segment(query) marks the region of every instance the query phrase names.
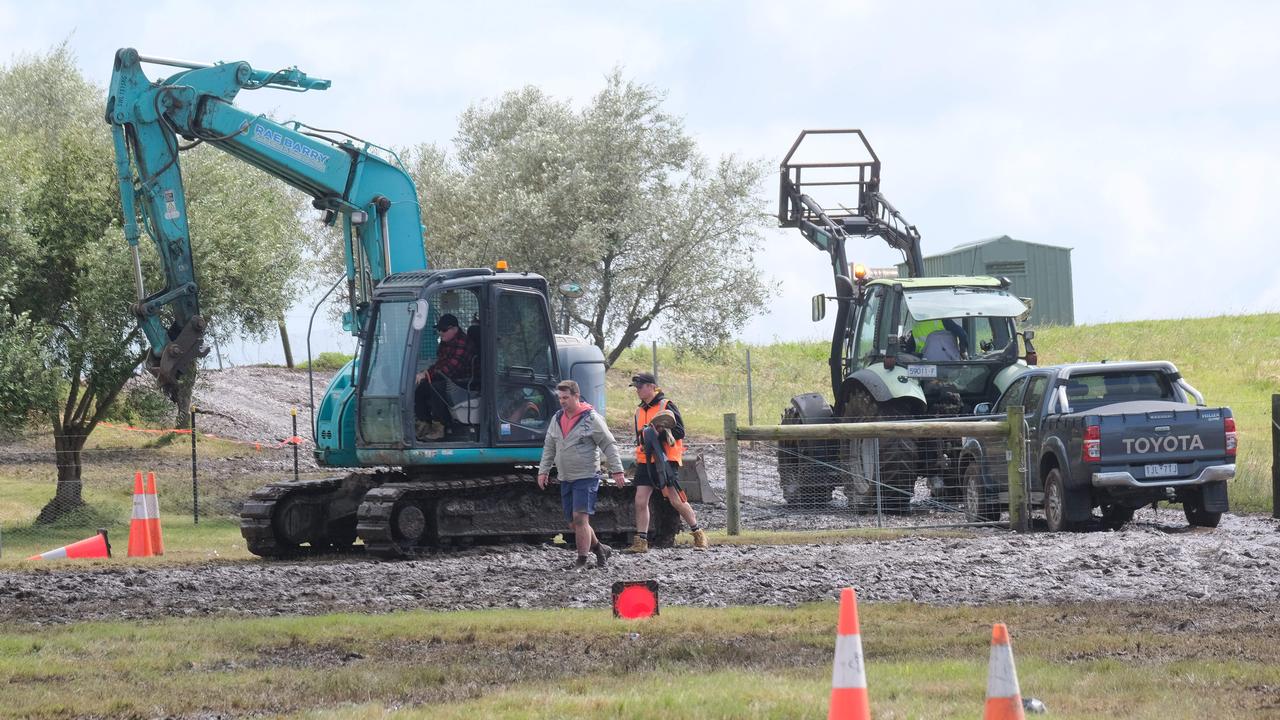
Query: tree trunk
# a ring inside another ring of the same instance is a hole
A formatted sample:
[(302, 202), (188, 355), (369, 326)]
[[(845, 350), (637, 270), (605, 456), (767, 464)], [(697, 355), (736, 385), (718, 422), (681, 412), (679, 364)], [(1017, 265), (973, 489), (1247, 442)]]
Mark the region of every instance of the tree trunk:
[(282, 317), (278, 322), (278, 326), (281, 338), (287, 368), (293, 369), (295, 366), (290, 344), (289, 337), (286, 325)]
[(87, 439), (87, 434), (81, 429), (73, 429), (63, 433), (55, 433), (55, 445), (57, 469), (57, 484), (54, 498), (43, 507), (36, 520), (36, 524), (49, 524), (85, 505), (82, 495), (82, 457), (81, 452)]

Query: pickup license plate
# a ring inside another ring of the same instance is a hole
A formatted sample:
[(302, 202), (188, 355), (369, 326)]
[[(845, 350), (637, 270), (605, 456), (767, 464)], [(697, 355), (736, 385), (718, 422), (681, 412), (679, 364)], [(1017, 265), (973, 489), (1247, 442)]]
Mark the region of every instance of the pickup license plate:
[(1144, 466), (1145, 477), (1149, 478), (1174, 476), (1178, 474), (1178, 463), (1165, 463), (1163, 464), (1148, 464)]
[(937, 365), (909, 365), (907, 368), (907, 377), (916, 378), (937, 378)]

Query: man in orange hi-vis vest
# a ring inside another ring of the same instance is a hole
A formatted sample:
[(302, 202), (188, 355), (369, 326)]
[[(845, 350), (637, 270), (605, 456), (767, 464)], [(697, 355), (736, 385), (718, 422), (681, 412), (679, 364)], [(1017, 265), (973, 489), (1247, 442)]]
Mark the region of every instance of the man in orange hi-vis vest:
[(682, 462), (685, 431), (682, 419), (676, 406), (665, 397), (652, 373), (642, 372), (634, 374), (630, 385), (634, 387), (640, 402), (635, 413), (634, 426), (636, 435), (635, 516), (637, 531), (633, 544), (625, 551), (631, 553), (642, 553), (648, 551), (649, 502), (652, 492), (657, 488), (691, 528), (695, 550), (704, 550), (709, 546), (706, 534), (698, 524), (696, 515), (678, 481), (679, 468)]

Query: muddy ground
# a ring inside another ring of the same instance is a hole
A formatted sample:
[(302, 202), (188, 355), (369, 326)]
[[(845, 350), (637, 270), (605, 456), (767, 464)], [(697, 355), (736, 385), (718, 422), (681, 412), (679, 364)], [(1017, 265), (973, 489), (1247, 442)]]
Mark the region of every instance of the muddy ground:
[(933, 604), (1054, 603), (1110, 600), (1257, 607), (1275, 605), (1280, 597), (1280, 534), (1271, 519), (1227, 516), (1218, 530), (1185, 531), (1181, 524), (1137, 523), (1119, 532), (1015, 535), (1002, 530), (973, 530), (960, 537), (913, 536), (893, 540), (793, 546), (721, 546), (702, 553), (685, 547), (615, 558), (607, 568), (577, 573), (563, 569), (573, 554), (554, 546), (479, 548), (410, 561), (384, 562), (365, 559), (283, 562), (216, 562), (180, 567), (113, 567), (0, 572), (0, 619), (28, 623), (218, 615), (255, 616), (432, 609), (606, 607), (615, 580), (654, 579), (660, 581), (662, 602), (669, 605), (791, 604), (835, 598), (838, 587), (853, 585), (867, 602), (908, 600)]
[[(96, 620), (218, 615), (248, 616), (502, 607), (606, 607), (614, 580), (658, 579), (664, 605), (792, 604), (835, 598), (839, 587), (853, 585), (866, 601), (914, 601), (935, 604), (1044, 603), (1111, 601), (1182, 605), (1221, 614), (1236, 608), (1265, 613), (1280, 606), (1280, 523), (1261, 516), (1224, 516), (1220, 528), (1190, 530), (1177, 508), (1142, 512), (1120, 532), (1016, 535), (1000, 529), (968, 529), (946, 537), (922, 534), (887, 540), (784, 546), (720, 546), (703, 553), (685, 547), (637, 556), (616, 555), (607, 568), (575, 574), (564, 569), (573, 556), (565, 548), (546, 545), (479, 548), (399, 562), (382, 562), (357, 556), (315, 561), (214, 561), (191, 566), (55, 567), (0, 571), (0, 621), (43, 624)], [(306, 428), (306, 374), (263, 368), (241, 368), (206, 374), (195, 401), (204, 411), (200, 429), (226, 437), (253, 441), (290, 435), (289, 407), (301, 407), (300, 426)], [(876, 525), (875, 516), (847, 514), (834, 507), (808, 512), (793, 512), (781, 505), (769, 449), (743, 447), (743, 527), (766, 529), (802, 529)], [(288, 455), (223, 460), (213, 473), (292, 468)], [(718, 445), (700, 444), (712, 484), (723, 489), (723, 468)], [(698, 505), (703, 524), (723, 528), (723, 504)], [(949, 517), (885, 518), (888, 525), (921, 525)], [(9, 454), (5, 462), (23, 462), (21, 455)], [(305, 450), (303, 470), (314, 469)]]

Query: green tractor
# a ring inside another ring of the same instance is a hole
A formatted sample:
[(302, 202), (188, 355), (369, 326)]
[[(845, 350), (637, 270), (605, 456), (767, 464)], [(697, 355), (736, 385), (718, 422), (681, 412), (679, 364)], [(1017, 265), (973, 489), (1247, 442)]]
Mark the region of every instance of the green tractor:
[[(782, 424), (800, 424), (947, 417), (971, 415), (976, 404), (993, 401), (1036, 357), (1032, 331), (1018, 332), (1016, 322), (1028, 312), (1026, 304), (1010, 292), (1008, 279), (991, 277), (924, 277), (919, 233), (879, 194), (880, 162), (860, 130), (808, 130), (801, 133), (781, 165), (779, 219), (781, 226), (798, 228), (810, 243), (831, 255), (836, 293), (813, 297), (813, 321), (825, 319), (828, 299), (836, 303), (830, 358), (832, 402), (818, 392), (795, 396), (783, 413)], [(873, 441), (796, 441), (779, 443), (778, 460), (781, 489), (789, 505), (825, 505), (840, 486), (851, 505), (871, 506), (879, 495), (879, 505), (890, 513), (908, 511), (918, 478), (926, 478), (935, 500), (958, 501), (959, 484), (954, 477), (955, 441), (888, 437)], [(854, 236), (878, 236), (903, 254), (908, 277), (871, 278), (865, 267), (848, 265), (846, 240)], [(805, 163), (792, 161), (805, 139), (816, 134), (856, 136), (870, 161)], [(828, 213), (805, 190), (806, 184), (853, 188), (857, 202)], [(852, 179), (831, 180), (831, 170), (844, 170)]]

